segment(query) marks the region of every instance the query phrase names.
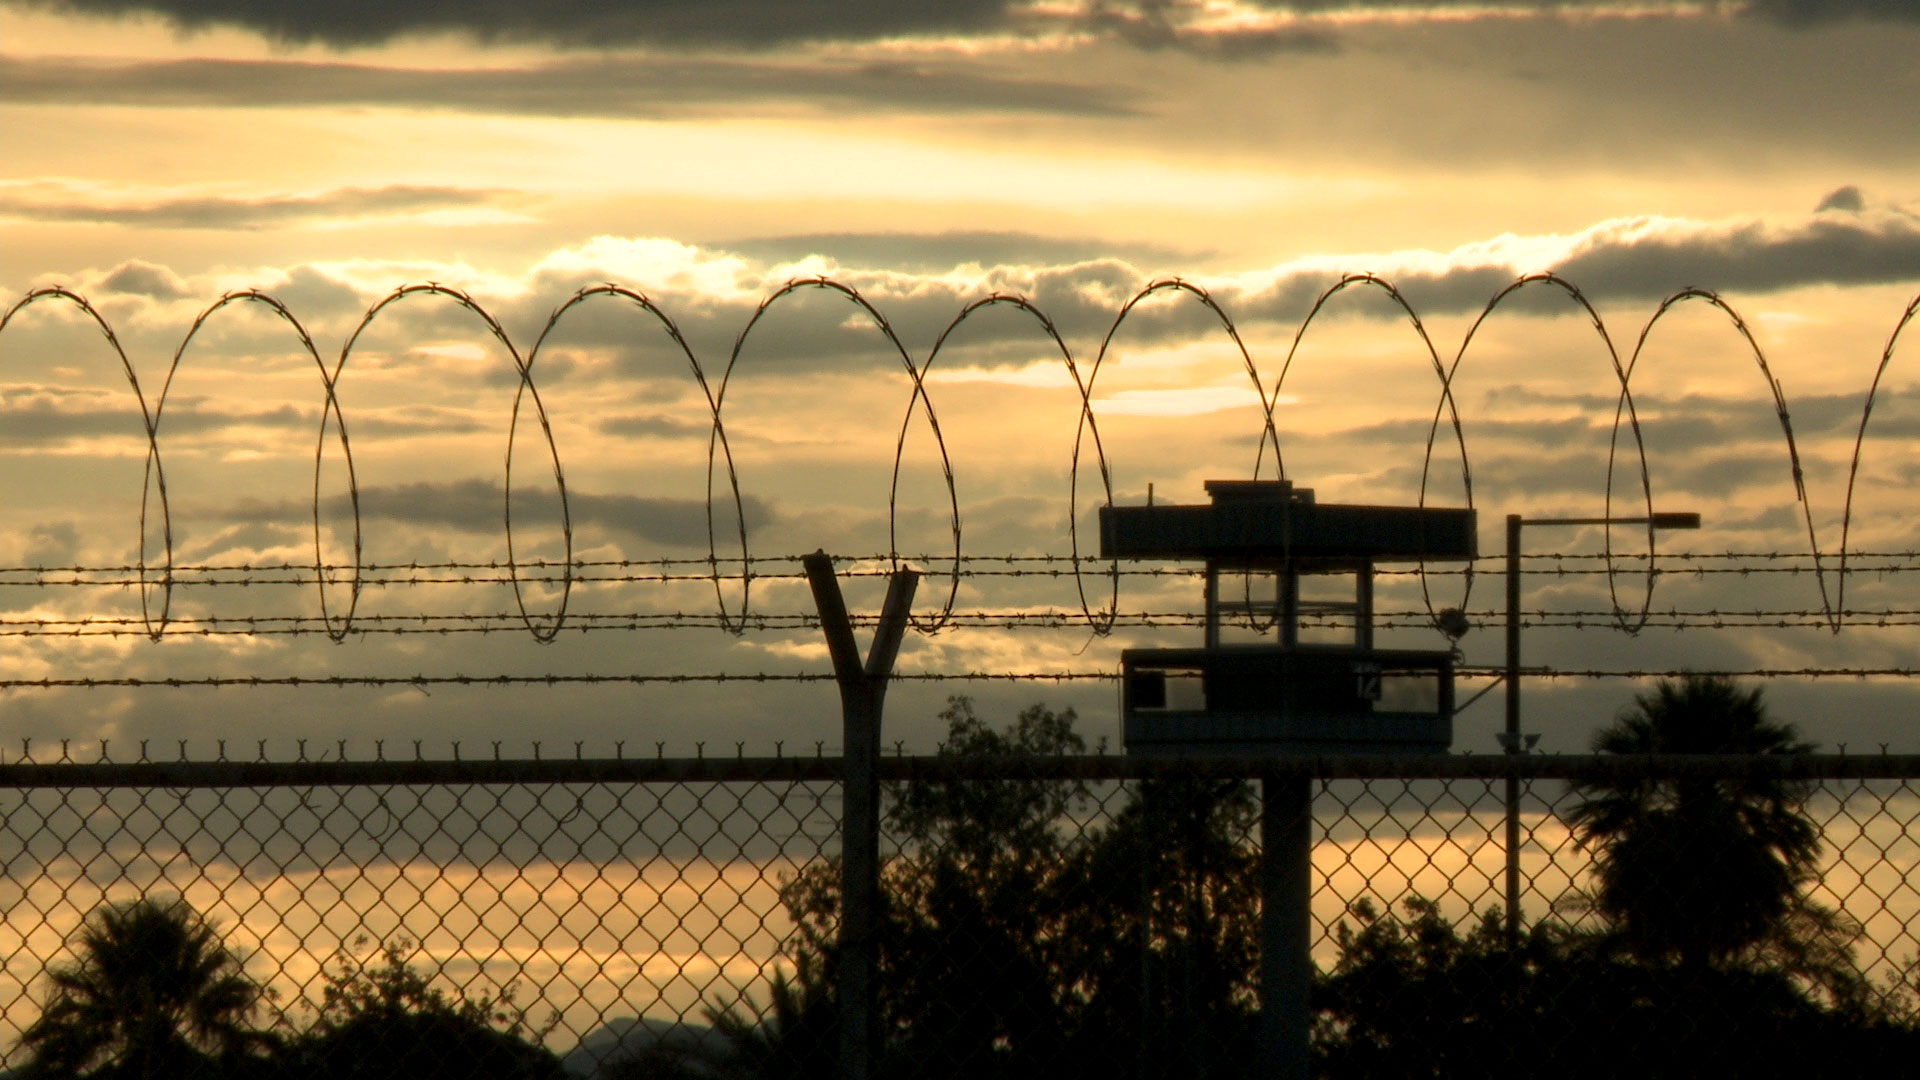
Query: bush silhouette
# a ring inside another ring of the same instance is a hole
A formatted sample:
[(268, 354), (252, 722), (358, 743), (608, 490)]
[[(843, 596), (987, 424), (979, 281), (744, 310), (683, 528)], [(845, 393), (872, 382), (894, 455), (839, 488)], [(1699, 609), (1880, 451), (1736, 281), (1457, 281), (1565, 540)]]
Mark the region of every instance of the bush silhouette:
[(305, 1078), (355, 1077), (367, 1080), (563, 1080), (559, 1059), (536, 1042), (540, 1033), (528, 1025), (524, 1010), (514, 1004), (512, 988), (477, 998), (447, 994), (407, 963), (412, 943), (399, 939), (384, 946), (373, 963), (343, 953), (329, 970), (315, 1022), (290, 1049), (293, 1071)]

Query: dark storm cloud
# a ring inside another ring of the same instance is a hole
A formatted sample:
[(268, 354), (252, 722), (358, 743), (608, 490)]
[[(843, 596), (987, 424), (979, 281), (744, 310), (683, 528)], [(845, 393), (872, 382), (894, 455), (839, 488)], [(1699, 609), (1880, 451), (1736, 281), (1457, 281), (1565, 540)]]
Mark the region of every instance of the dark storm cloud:
[(184, 31), (223, 26), (253, 31), (271, 40), (293, 44), (318, 43), (338, 48), (377, 45), (408, 34), (460, 32), (484, 41), (534, 41), (569, 47), (588, 48), (637, 44), (767, 46), (803, 40), (865, 40), (898, 36), (991, 30), (1007, 24), (1011, 0), (550, 0), (538, 4), (515, 0), (338, 0), (323, 4), (300, 0), (31, 0), (25, 6), (105, 16), (157, 14)]
[(0, 85), (12, 103), (243, 107), (401, 106), (520, 115), (626, 117), (678, 116), (702, 107), (755, 101), (804, 102), (944, 113), (970, 111), (1042, 111), (1088, 115), (1124, 115), (1132, 110), (1113, 90), (1060, 82), (1010, 77), (984, 65), (952, 62), (805, 64), (653, 56), (641, 58), (576, 57), (515, 68), (427, 69), (333, 62), (201, 59), (124, 63), (58, 58), (0, 59)]
[[(166, 228), (251, 230), (323, 220), (349, 220), (496, 204), (506, 198), (505, 192), (441, 187), (421, 187), (399, 185), (380, 188), (343, 188), (312, 195), (280, 195), (257, 198), (197, 197), (131, 202), (90, 199), (40, 199), (0, 193), (0, 217), (37, 222), (77, 222)], [(142, 291), (115, 287), (117, 291)]]

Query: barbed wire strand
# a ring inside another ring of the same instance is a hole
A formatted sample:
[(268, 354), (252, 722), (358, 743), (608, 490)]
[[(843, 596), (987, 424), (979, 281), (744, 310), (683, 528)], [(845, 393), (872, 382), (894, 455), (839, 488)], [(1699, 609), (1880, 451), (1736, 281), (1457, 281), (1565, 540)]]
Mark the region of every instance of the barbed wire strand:
[[(320, 675), (145, 677), (55, 677), (0, 679), (0, 690), (138, 688), (199, 689), (288, 687), (480, 687), (594, 685), (770, 684), (832, 682), (833, 672), (702, 672), (698, 673), (579, 673), (509, 674)], [(1749, 679), (1920, 678), (1920, 667), (1803, 666), (1730, 668), (1573, 668), (1529, 667), (1523, 670), (1528, 679), (1636, 680), (1671, 679), (1707, 675)], [(888, 677), (897, 682), (1003, 682), (1034, 683), (1119, 682), (1123, 674), (1117, 670), (1071, 670), (1063, 671), (952, 671), (896, 672)], [(1507, 669), (1497, 666), (1456, 666), (1456, 677), (1503, 679)]]
[[(526, 628), (536, 641), (550, 642), (564, 625), (573, 582), (572, 519), (561, 458), (533, 373), (537, 350), (569, 311), (594, 295), (621, 296), (659, 318), (687, 358), (696, 381), (709, 390), (697, 358), (669, 317), (642, 294), (611, 283), (582, 290), (552, 314), (532, 351), (524, 359), (498, 320), (469, 293), (430, 281), (400, 287), (374, 303), (346, 340), (331, 371), (319, 364), (325, 398), (316, 448), (313, 516), (316, 554), (314, 572), (321, 609), (338, 640), (351, 631), (363, 581), (362, 509), (338, 383), (360, 337), (385, 309), (413, 296), (443, 296), (476, 316), (513, 359), (519, 379), (508, 437), (503, 513), (508, 555), (505, 568)], [(1096, 636), (1112, 631), (1109, 614), (1118, 610), (1119, 569), (1112, 567), (1110, 602), (1097, 611), (1087, 598), (1078, 535), (1078, 478), (1082, 449), (1091, 439), (1108, 505), (1112, 505), (1112, 474), (1098, 430), (1092, 385), (1122, 325), (1148, 297), (1173, 290), (1195, 298), (1221, 323), (1238, 350), (1262, 403), (1263, 429), (1253, 469), (1258, 476), (1270, 442), (1279, 474), (1285, 474), (1272, 414), (1286, 373), (1308, 326), (1332, 295), (1358, 284), (1380, 288), (1399, 305), (1424, 343), (1440, 386), (1423, 469), (1421, 500), (1425, 504), (1440, 416), (1448, 416), (1461, 450), (1464, 495), (1472, 506), (1471, 457), (1453, 396), (1452, 380), (1481, 324), (1511, 295), (1536, 283), (1561, 289), (1586, 312), (1614, 361), (1620, 387), (1609, 456), (1606, 500), (1610, 514), (1621, 416), (1625, 416), (1636, 443), (1649, 517), (1653, 503), (1644, 443), (1631, 397), (1631, 380), (1654, 326), (1679, 304), (1698, 299), (1723, 313), (1754, 357), (1780, 425), (1808, 539), (1821, 608), (1836, 634), (1846, 622), (1847, 609), (1831, 597), (1785, 392), (1743, 319), (1725, 299), (1706, 289), (1687, 288), (1664, 299), (1642, 328), (1630, 359), (1622, 366), (1603, 321), (1578, 288), (1552, 274), (1524, 275), (1488, 300), (1449, 365), (1444, 365), (1418, 314), (1390, 281), (1370, 274), (1352, 274), (1323, 293), (1299, 329), (1272, 392), (1267, 389), (1231, 317), (1207, 291), (1176, 278), (1153, 281), (1122, 305), (1083, 381), (1052, 320), (1023, 297), (996, 295), (964, 308), (941, 338), (983, 307), (1010, 303), (1038, 317), (1043, 332), (1059, 346), (1078, 389), (1082, 409), (1070, 469), (1068, 527), (1071, 561), (1085, 620)], [(918, 366), (881, 311), (851, 285), (817, 276), (789, 282), (764, 299), (738, 337), (718, 388), (707, 393), (711, 418), (707, 504), (709, 542), (707, 560), (722, 615), (728, 614), (714, 536), (713, 498), (718, 457), (726, 462), (743, 554), (740, 620), (749, 615), (752, 558), (741, 487), (722, 421), (727, 386), (751, 332), (774, 303), (802, 289), (817, 288), (841, 294), (869, 316), (900, 359), (912, 389), (895, 449), (894, 482), (889, 498), (889, 568), (903, 561), (897, 549), (898, 483), (913, 411), (919, 407), (939, 448), (950, 509), (954, 547), (947, 600), (933, 619), (915, 621), (922, 632), (935, 632), (952, 617), (964, 553), (957, 484), (924, 375), (933, 358)], [(55, 285), (30, 291), (0, 316), (2, 332), (23, 309), (60, 300), (74, 305), (106, 335), (136, 396), (148, 444), (137, 574), (150, 635), (157, 640), (165, 632), (175, 583), (171, 518), (158, 426), (175, 373), (189, 343), (216, 312), (238, 302), (263, 302), (296, 331), (309, 355), (319, 362), (311, 337), (282, 302), (257, 289), (228, 293), (201, 313), (176, 352), (160, 397), (150, 410), (130, 361), (107, 319), (76, 291)], [(567, 560), (560, 564), (559, 599), (550, 615), (529, 611), (513, 537), (511, 468), (520, 408), (530, 399), (548, 447), (560, 498)], [(336, 623), (328, 601), (329, 571), (323, 548), (322, 477), (329, 424), (335, 426), (348, 473), (348, 497), (354, 520), (354, 558), (345, 573), (349, 598)], [(1863, 407), (1842, 518), (1841, 573), (1843, 579), (1866, 424), (1895, 347), (1920, 306), (1917, 295), (1891, 333)], [(150, 504), (157, 489), (166, 568), (155, 581), (145, 553)], [(1614, 582), (1618, 568), (1609, 527), (1604, 554), (1617, 623), (1630, 633), (1640, 626), (1622, 607)], [(1649, 618), (1656, 568), (1650, 527), (1646, 568), (1648, 587), (1637, 619)], [(1416, 567), (1425, 604), (1432, 609), (1426, 566)], [(1473, 569), (1469, 564), (1463, 581), (1470, 592)]]

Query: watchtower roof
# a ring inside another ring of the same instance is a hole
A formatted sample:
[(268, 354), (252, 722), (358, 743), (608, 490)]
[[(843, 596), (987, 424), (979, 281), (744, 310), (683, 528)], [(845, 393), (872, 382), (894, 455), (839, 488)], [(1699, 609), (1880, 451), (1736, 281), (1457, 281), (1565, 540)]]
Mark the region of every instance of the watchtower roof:
[(1197, 559), (1213, 563), (1368, 562), (1469, 560), (1477, 556), (1476, 514), (1471, 508), (1407, 507), (1316, 503), (1311, 489), (1297, 488), (1288, 480), (1212, 480), (1205, 483), (1210, 504), (1160, 504), (1100, 508), (1101, 557), (1139, 559)]

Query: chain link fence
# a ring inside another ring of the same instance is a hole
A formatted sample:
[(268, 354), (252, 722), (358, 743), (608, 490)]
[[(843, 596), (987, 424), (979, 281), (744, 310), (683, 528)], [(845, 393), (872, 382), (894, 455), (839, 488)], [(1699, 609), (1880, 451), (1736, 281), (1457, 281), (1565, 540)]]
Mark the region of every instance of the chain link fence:
[[(1243, 1076), (1261, 1072), (1262, 779), (1310, 777), (1314, 1072), (1321, 1075), (1613, 1075), (1678, 1047), (1782, 1065), (1846, 1046), (1848, 1057), (1915, 1052), (1915, 959), (1920, 952), (1920, 759), (1910, 757), (1672, 758), (1550, 757), (1220, 760), (944, 755), (884, 758), (870, 1075)], [(840, 758), (84, 763), (65, 758), (0, 764), (0, 1075), (313, 1075), (690, 1077), (845, 1074), (834, 974), (840, 959)], [(1780, 794), (1817, 840), (1817, 856), (1757, 917), (1742, 906), (1738, 844), (1680, 851), (1624, 905), (1597, 868), (1637, 838), (1600, 838), (1581, 804), (1689, 783), (1722, 793), (1737, 810)], [(1520, 777), (1519, 932), (1505, 928), (1504, 782)]]

